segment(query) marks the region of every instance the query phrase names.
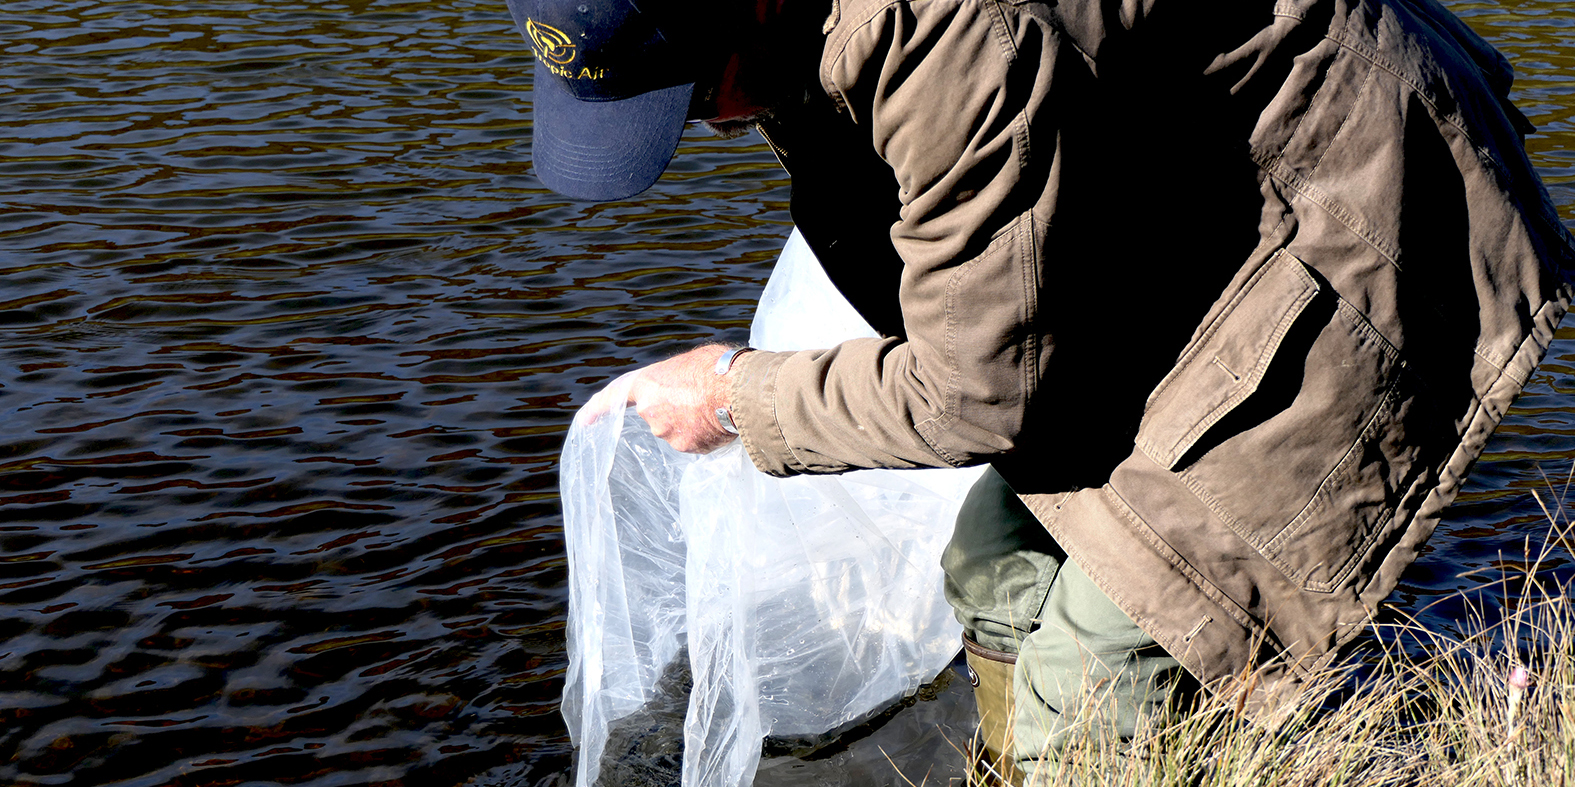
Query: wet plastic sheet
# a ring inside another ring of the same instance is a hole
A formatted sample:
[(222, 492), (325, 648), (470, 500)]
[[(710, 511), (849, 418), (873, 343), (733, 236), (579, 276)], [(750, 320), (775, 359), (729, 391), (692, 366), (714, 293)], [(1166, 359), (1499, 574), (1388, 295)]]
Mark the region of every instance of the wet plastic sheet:
[[(841, 475), (776, 479), (757, 472), (738, 443), (704, 458), (679, 454), (660, 442), (631, 410), (587, 422), (577, 417), (565, 444), (561, 473), (570, 573), (569, 665), (563, 710), (579, 752), (577, 783), (595, 784), (607, 749), (609, 729), (651, 703), (678, 659), (688, 658), (693, 680), (683, 731), (683, 787), (744, 787), (752, 783), (766, 736), (807, 741), (863, 720), (933, 678), (952, 660), (961, 632), (942, 596), (939, 558), (963, 495), (977, 477), (978, 470), (862, 471)], [(838, 293), (795, 230), (771, 275), (752, 327), (751, 346), (783, 350), (828, 347), (848, 338), (875, 335)], [(609, 386), (621, 400), (631, 379), (627, 375)]]

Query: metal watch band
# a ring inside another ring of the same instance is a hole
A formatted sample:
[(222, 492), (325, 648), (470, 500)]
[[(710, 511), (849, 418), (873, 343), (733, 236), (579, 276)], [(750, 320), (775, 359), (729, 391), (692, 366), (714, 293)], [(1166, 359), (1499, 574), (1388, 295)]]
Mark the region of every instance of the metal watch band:
[(726, 432), (733, 435), (739, 435), (740, 433), (735, 424), (727, 407), (718, 407), (715, 411), (719, 426)]
[(748, 347), (736, 347), (728, 350), (718, 357), (714, 370), (716, 375), (723, 375), (727, 374), (736, 357), (753, 349)]
[[(753, 349), (748, 347), (736, 347), (728, 350), (718, 357), (714, 370), (716, 375), (721, 376), (728, 373), (735, 359), (740, 355)], [(727, 407), (718, 407), (715, 411), (719, 426), (726, 432), (732, 435), (740, 434)]]

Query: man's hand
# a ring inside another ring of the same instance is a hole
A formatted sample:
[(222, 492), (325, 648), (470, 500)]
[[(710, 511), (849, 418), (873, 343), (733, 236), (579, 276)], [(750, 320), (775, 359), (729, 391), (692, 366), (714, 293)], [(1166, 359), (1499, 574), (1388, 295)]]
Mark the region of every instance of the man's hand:
[[(731, 442), (735, 436), (723, 430), (717, 420), (716, 409), (728, 405), (727, 378), (714, 374), (716, 360), (728, 349), (722, 345), (705, 345), (639, 370), (635, 374), (625, 405), (635, 407), (637, 412), (650, 426), (654, 434), (681, 452), (702, 454), (711, 452)], [(593, 400), (589, 408), (592, 422), (615, 404)]]

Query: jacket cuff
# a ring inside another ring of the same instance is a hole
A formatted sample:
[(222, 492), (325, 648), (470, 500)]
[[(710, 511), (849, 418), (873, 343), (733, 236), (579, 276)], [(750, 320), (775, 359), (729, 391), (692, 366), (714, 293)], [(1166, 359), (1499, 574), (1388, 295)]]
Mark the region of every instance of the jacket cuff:
[(798, 461), (786, 439), (776, 413), (775, 400), (777, 375), (792, 353), (756, 351), (738, 355), (729, 374), (729, 409), (745, 449), (756, 468), (769, 475), (783, 477), (805, 473), (808, 468)]

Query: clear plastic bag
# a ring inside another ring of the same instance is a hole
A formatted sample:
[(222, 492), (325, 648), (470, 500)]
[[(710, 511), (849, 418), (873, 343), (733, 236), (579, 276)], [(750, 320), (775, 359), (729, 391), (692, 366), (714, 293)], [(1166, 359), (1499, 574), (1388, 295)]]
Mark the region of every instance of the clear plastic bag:
[[(752, 783), (765, 737), (811, 740), (869, 717), (938, 675), (958, 650), (960, 630), (942, 596), (939, 559), (963, 497), (979, 470), (869, 470), (839, 475), (776, 479), (757, 472), (738, 443), (703, 458), (676, 453), (655, 437), (634, 413), (620, 410), (589, 424), (577, 417), (564, 447), (561, 474), (570, 571), (569, 665), (563, 710), (579, 752), (577, 783), (593, 785), (603, 769), (610, 729), (669, 695), (684, 658), (693, 681), (683, 725), (683, 787), (744, 787)], [(845, 339), (875, 334), (837, 292), (795, 230), (772, 273), (753, 322), (751, 346), (789, 351), (831, 346)], [(608, 386), (621, 401), (632, 376), (626, 375)]]

